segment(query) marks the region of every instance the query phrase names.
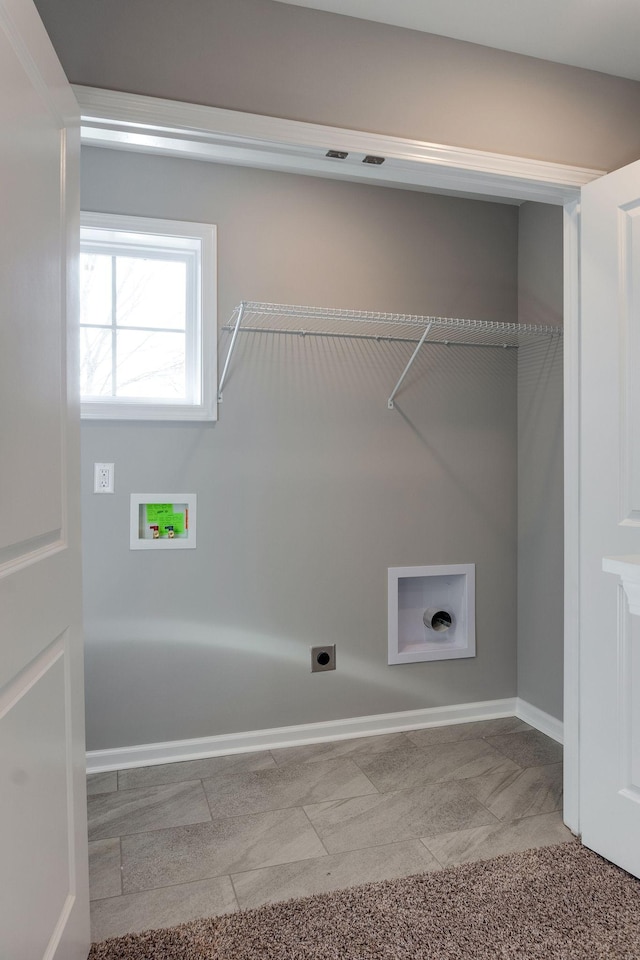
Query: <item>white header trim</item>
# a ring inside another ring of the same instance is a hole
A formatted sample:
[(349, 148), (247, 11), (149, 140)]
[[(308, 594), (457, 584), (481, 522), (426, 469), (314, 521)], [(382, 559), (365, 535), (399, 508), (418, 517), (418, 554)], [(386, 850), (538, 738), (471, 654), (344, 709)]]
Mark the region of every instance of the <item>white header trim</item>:
[[(81, 109), (83, 143), (108, 148), (167, 155), (408, 188), (501, 199), (512, 202), (531, 200), (561, 204), (577, 199), (582, 186), (602, 175), (604, 171), (345, 129), (76, 85), (74, 90)], [(380, 166), (362, 163), (367, 154), (386, 158)], [(344, 160), (325, 157), (329, 149), (348, 153)]]

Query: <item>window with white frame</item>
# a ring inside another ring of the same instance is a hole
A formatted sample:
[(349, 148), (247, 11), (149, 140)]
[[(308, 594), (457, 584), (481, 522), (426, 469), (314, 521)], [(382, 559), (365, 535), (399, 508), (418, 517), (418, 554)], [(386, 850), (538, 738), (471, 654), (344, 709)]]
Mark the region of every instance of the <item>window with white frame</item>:
[(214, 225), (92, 213), (81, 214), (80, 277), (80, 370), (82, 414), (83, 418), (178, 420), (216, 419), (216, 261)]

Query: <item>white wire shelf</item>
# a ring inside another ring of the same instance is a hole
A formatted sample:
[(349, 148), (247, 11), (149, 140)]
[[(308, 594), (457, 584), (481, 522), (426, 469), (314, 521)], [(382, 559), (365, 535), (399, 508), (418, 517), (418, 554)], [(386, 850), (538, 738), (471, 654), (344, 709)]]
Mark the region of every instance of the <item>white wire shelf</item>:
[(382, 313), (331, 308), (243, 301), (235, 309), (223, 329), (233, 332), (220, 381), (219, 396), (220, 401), (237, 335), (241, 332), (263, 332), (307, 336), (319, 336), (416, 343), (416, 348), (388, 400), (389, 409), (393, 407), (393, 399), (423, 344), (440, 344), (514, 349), (527, 343), (562, 338), (562, 327), (554, 325), (523, 324), (467, 319)]

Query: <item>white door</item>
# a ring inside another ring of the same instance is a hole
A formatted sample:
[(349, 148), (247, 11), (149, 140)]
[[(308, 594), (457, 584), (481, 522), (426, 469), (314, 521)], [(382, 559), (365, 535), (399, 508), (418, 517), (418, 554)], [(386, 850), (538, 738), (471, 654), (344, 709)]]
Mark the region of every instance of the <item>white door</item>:
[(580, 816), (583, 839), (587, 845), (635, 875), (640, 877), (640, 617), (631, 614), (619, 579), (601, 568), (604, 556), (640, 554), (640, 162), (588, 184), (582, 191), (581, 283), (582, 287), (581, 356), (581, 549)]
[(66, 377), (68, 350), (75, 369), (73, 332), (67, 339), (67, 315), (74, 323), (76, 312), (79, 144), (75, 101), (31, 0), (0, 0), (0, 958), (11, 960), (85, 960), (89, 946), (85, 794), (82, 653), (80, 628), (79, 497), (78, 433), (75, 376)]

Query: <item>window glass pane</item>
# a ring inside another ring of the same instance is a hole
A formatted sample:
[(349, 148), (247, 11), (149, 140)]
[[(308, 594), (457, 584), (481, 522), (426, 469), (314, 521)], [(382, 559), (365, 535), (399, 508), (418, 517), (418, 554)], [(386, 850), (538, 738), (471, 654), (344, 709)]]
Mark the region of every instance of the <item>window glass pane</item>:
[(117, 396), (157, 399), (177, 400), (186, 399), (185, 372), (185, 336), (181, 334), (122, 330), (117, 332)]
[(82, 324), (95, 324), (110, 325), (112, 321), (111, 290), (111, 269), (112, 259), (109, 255), (89, 254), (81, 254), (80, 261), (80, 318)]
[(116, 298), (117, 324), (126, 326), (185, 329), (186, 315), (186, 266), (185, 262), (118, 256), (116, 263)]
[[(215, 419), (215, 292), (210, 289), (215, 280), (215, 225), (178, 222), (89, 212), (81, 214), (80, 294), (81, 298), (81, 415), (88, 418), (159, 419), (168, 420)], [(202, 293), (199, 288), (202, 271), (210, 282)], [(204, 352), (203, 338), (212, 337)]]
[(112, 395), (112, 336), (111, 331), (83, 325), (80, 329), (81, 382), (81, 395), (86, 396), (94, 396), (107, 397)]

